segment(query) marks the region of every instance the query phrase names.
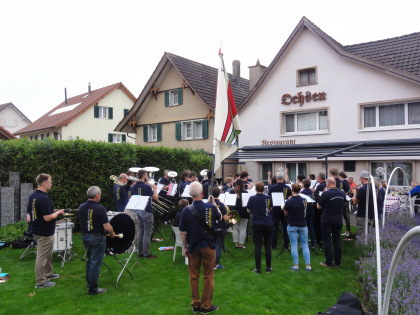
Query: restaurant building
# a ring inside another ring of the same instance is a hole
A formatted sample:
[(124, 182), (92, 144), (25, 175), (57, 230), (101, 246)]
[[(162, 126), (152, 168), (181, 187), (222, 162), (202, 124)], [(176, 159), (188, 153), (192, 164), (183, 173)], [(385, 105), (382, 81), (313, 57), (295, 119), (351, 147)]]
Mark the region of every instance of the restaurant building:
[[(420, 178), (420, 32), (388, 39), (346, 46), (340, 44), (307, 19), (303, 17), (267, 69), (259, 64), (251, 68), (259, 69), (262, 74), (238, 109), (241, 125), (246, 127), (239, 136), (239, 151), (231, 157), (245, 163), (246, 169), (254, 180), (266, 180), (269, 169), (274, 175), (280, 167), (288, 168), (290, 179), (295, 182), (297, 174), (316, 174), (332, 167), (343, 170), (358, 182), (360, 171), (367, 170), (382, 179), (387, 179), (396, 165), (403, 168), (411, 180)], [(401, 171), (392, 181), (393, 185), (408, 186)]]

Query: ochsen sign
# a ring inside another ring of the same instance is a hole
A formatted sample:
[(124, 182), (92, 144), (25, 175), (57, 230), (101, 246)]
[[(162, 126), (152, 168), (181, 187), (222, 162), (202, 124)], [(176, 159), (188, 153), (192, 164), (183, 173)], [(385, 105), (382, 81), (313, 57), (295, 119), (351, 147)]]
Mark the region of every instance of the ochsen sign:
[(292, 96), (289, 94), (284, 94), (282, 97), (282, 101), (281, 103), (285, 105), (290, 105), (291, 103), (295, 104), (299, 104), (301, 106), (306, 102), (315, 101), (313, 102), (320, 101), (325, 101), (326, 99), (326, 93), (324, 92), (314, 93), (312, 94), (311, 92), (307, 91), (305, 95), (301, 92), (300, 92), (296, 95)]

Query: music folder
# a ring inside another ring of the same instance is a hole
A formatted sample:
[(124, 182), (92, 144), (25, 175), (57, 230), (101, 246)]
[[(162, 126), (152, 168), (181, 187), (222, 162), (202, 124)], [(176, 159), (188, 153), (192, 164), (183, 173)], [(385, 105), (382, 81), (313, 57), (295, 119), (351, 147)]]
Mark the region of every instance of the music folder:
[(189, 192), (190, 188), (190, 185), (186, 185), (182, 194), (181, 197), (190, 198), (191, 198), (191, 196)]
[(273, 202), (273, 206), (283, 206), (285, 203), (284, 198), (284, 194), (280, 192), (273, 192), (271, 195)]
[(235, 194), (225, 194), (225, 205), (230, 206), (235, 206), (236, 204), (237, 195)]
[(305, 200), (309, 203), (316, 203), (314, 202), (316, 201), (309, 196), (301, 193), (299, 194), (302, 198), (307, 199)]
[(130, 199), (125, 208), (125, 209), (132, 210), (145, 210), (150, 198), (150, 196), (133, 195)]
[(241, 194), (242, 198), (242, 205), (243, 207), (247, 207), (247, 206), (249, 199), (252, 195), (251, 193), (247, 192), (248, 193), (243, 193)]

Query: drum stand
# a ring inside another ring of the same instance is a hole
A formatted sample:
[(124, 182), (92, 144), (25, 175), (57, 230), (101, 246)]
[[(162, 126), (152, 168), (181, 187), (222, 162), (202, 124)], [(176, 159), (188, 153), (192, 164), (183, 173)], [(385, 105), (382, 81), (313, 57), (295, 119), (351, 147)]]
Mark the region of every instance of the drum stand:
[[(136, 247), (134, 243), (131, 245), (133, 246), (133, 250), (131, 252), (128, 258), (125, 258), (120, 260), (117, 256), (119, 254), (115, 254), (107, 250), (106, 253), (106, 254), (111, 256), (115, 258), (115, 259), (123, 268), (120, 273), (117, 279), (116, 283), (116, 287), (118, 287), (119, 280), (121, 276), (124, 271), (128, 272), (128, 273), (133, 281), (133, 277), (130, 270), (126, 268), (133, 254), (136, 253)], [(106, 266), (110, 273), (111, 275), (111, 270), (108, 265), (104, 262), (102, 263)]]
[(37, 246), (35, 242), (36, 241), (32, 241), (31, 243), (25, 250), (20, 257), (19, 260), (21, 260), (25, 257), (33, 253), (34, 253), (38, 252), (36, 250)]
[(68, 218), (65, 218), (65, 247), (64, 251), (60, 251), (57, 256), (62, 258), (61, 268), (63, 269), (66, 262), (68, 262), (75, 256), (77, 256), (77, 254), (73, 252), (72, 248), (68, 248), (68, 230), (67, 228)]

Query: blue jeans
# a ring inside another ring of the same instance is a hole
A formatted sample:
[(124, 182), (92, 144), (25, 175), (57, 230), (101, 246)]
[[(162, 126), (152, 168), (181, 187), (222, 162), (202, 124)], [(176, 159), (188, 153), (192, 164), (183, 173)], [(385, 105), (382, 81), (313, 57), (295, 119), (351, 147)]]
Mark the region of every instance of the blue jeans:
[(88, 286), (88, 293), (93, 294), (97, 292), (98, 288), (98, 279), (105, 252), (106, 246), (106, 240), (105, 235), (84, 234), (82, 239), (84, 245), (86, 249), (87, 260), (86, 261), (86, 279)]
[(307, 227), (292, 227), (288, 225), (287, 228), (288, 233), (291, 244), (291, 253), (294, 265), (298, 265), (298, 258), (299, 260), (298, 251), (298, 236), (303, 250), (303, 254), (305, 262), (308, 266), (310, 263), (310, 255), (308, 245), (308, 231)]
[(216, 253), (216, 264), (217, 266), (220, 262), (221, 253), (223, 248), (224, 242), (227, 232), (227, 230), (225, 229), (221, 229), (217, 231), (215, 231), (215, 235)]
[(138, 253), (144, 256), (149, 256), (150, 254), (149, 250), (151, 238), (153, 230), (153, 224), (154, 222), (153, 213), (141, 210), (137, 212), (137, 216), (139, 229), (138, 232), (137, 241), (138, 249)]

